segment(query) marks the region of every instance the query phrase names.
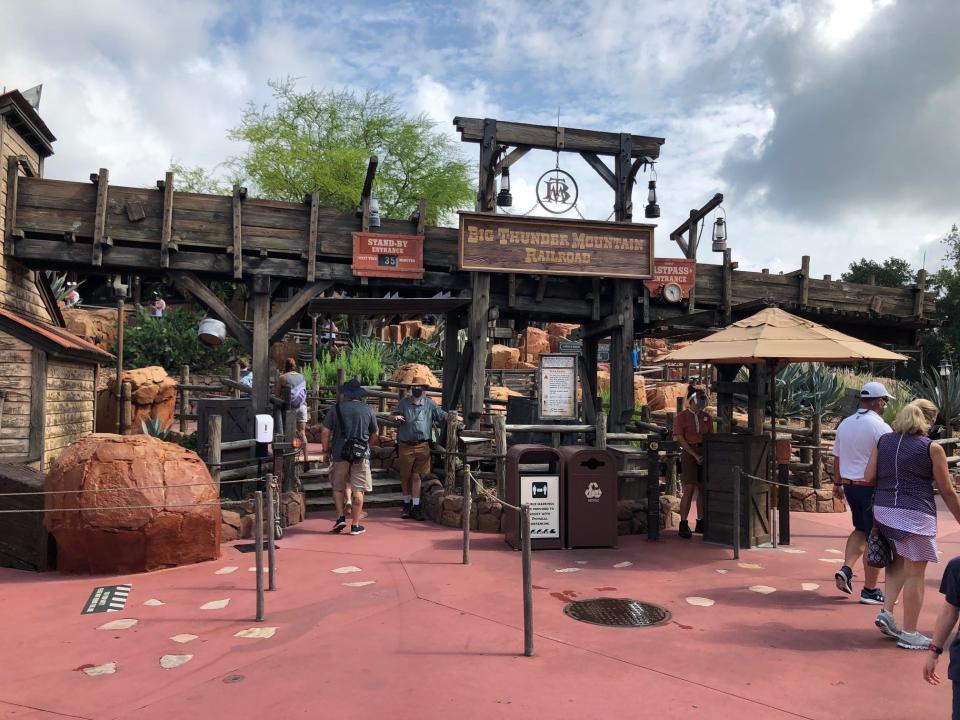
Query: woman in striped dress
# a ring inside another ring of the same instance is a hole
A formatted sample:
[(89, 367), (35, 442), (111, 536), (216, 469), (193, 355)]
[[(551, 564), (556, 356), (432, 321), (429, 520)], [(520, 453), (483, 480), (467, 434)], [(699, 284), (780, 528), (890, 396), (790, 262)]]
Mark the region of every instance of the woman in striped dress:
[[(898, 648), (926, 650), (931, 640), (916, 629), (924, 596), (924, 579), (927, 562), (938, 562), (936, 545), (937, 519), (934, 484), (955, 518), (960, 524), (960, 501), (950, 479), (945, 452), (941, 446), (932, 443), (926, 434), (938, 415), (937, 407), (926, 400), (915, 400), (902, 408), (891, 425), (894, 432), (881, 436), (867, 466), (864, 480), (875, 480), (874, 523), (893, 548), (894, 563), (886, 569), (885, 605), (874, 623), (884, 635), (898, 640)], [(902, 592), (903, 598), (903, 627), (898, 629), (893, 613), (894, 607)]]

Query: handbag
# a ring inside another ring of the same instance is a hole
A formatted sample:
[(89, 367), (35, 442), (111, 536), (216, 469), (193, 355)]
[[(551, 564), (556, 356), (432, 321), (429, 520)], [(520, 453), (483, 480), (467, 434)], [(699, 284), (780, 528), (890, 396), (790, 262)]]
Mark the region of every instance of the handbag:
[[(868, 537), (864, 559), (867, 565), (876, 568), (886, 568), (893, 564), (893, 550), (888, 540), (880, 531), (875, 521)], [(895, 482), (898, 487), (898, 464), (900, 444), (903, 438), (902, 433), (897, 446), (894, 460)], [(871, 506), (875, 505), (876, 488)]]

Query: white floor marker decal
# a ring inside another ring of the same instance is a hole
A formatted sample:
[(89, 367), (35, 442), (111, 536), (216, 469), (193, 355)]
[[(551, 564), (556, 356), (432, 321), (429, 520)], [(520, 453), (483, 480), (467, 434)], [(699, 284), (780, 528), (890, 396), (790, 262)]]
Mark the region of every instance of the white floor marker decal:
[(738, 567), (746, 569), (762, 569), (762, 566), (759, 564), (753, 563), (739, 562)]
[(579, 572), (580, 568), (571, 567), (567, 568), (554, 569), (556, 573), (568, 573)]
[(115, 662), (110, 662), (104, 664), (83, 668), (83, 672), (89, 676), (93, 677), (97, 676), (113, 674), (117, 672), (118, 664)]
[(814, 591), (820, 588), (819, 584), (815, 583), (806, 582), (801, 584), (802, 590), (807, 591)]
[(202, 610), (212, 610), (223, 609), (229, 604), (230, 600), (228, 599), (223, 599), (219, 600), (211, 601), (206, 603), (199, 608)]
[(779, 549), (783, 552), (790, 554), (805, 554), (806, 552), (805, 550), (798, 548), (784, 546), (780, 546)]
[(145, 606), (156, 607), (165, 605), (166, 604), (158, 599), (152, 598), (147, 600), (143, 603)]
[(843, 558), (818, 558), (819, 561), (832, 564), (841, 564), (844, 562)]
[(170, 640), (183, 644), (189, 642), (198, 638), (198, 636), (190, 634), (179, 634), (171, 637), (170, 636)]
[(240, 631), (234, 634), (235, 637), (242, 638), (264, 639), (272, 637), (276, 634), (277, 627), (257, 627)]
[(362, 587), (370, 585), (375, 584), (375, 581), (358, 581), (354, 582), (346, 582), (341, 584), (347, 587)]
[(138, 623), (138, 619), (120, 619), (108, 622), (97, 627), (98, 630), (123, 630), (128, 629), (134, 626)]
[(214, 574), (220, 575), (229, 574), (234, 572), (240, 569), (236, 566), (226, 566), (219, 569)]
[(776, 588), (770, 586), (764, 585), (752, 585), (749, 589), (754, 592), (762, 594), (770, 594), (776, 592)]
[(709, 607), (714, 605), (715, 601), (709, 598), (694, 596), (685, 598), (687, 603), (694, 606)]
[(193, 654), (178, 655), (168, 654), (162, 656), (159, 661), (160, 665), (163, 669), (172, 669), (180, 666), (188, 662), (193, 658)]
[(633, 563), (629, 561), (623, 561), (613, 565), (614, 568), (623, 568), (627, 567), (632, 566)]
[(361, 568), (354, 566), (346, 566), (334, 569), (331, 572), (339, 574), (343, 574), (361, 572)]

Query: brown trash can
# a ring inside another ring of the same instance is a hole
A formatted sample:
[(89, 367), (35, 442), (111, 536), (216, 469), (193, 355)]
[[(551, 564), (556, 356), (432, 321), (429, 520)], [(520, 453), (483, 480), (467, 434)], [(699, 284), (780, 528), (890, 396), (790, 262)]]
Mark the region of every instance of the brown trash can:
[[(561, 456), (556, 449), (547, 446), (520, 444), (508, 449), (506, 461), (506, 476), (505, 501), (518, 507), (526, 503), (531, 507), (531, 550), (560, 549), (564, 548), (564, 513), (562, 484), (563, 476)], [(519, 512), (505, 507), (503, 511), (506, 516), (504, 536), (507, 543), (515, 549), (520, 549), (522, 544)]]
[(561, 446), (559, 450), (564, 466), (564, 500), (566, 520), (565, 546), (569, 548), (616, 547), (618, 539), (617, 472), (617, 463), (611, 452), (587, 446)]

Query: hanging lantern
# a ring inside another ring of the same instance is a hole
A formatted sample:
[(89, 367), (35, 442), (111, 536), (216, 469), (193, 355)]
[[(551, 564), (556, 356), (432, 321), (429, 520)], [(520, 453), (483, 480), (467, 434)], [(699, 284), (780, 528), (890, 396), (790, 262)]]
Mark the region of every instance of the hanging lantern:
[[(712, 250), (715, 252), (724, 252), (726, 249), (726, 244), (727, 234), (725, 222), (725, 211), (723, 216), (718, 214), (715, 220), (712, 239)], [(724, 209), (718, 208), (722, 211)]]
[(645, 217), (649, 219), (660, 217), (660, 209), (657, 203), (656, 182), (657, 175), (655, 171), (651, 171), (651, 178), (648, 183), (648, 201), (645, 210)]
[(496, 201), (497, 206), (507, 208), (512, 206), (512, 198), (509, 171), (509, 167), (503, 167), (501, 174), (501, 178), (500, 189), (497, 196)]
[(945, 356), (941, 361), (939, 365), (938, 371), (941, 377), (945, 378), (951, 375), (953, 370), (952, 365), (948, 359)]
[(374, 196), (369, 197), (368, 214), (368, 224), (370, 228), (379, 228), (381, 225), (380, 211), (378, 198)]

